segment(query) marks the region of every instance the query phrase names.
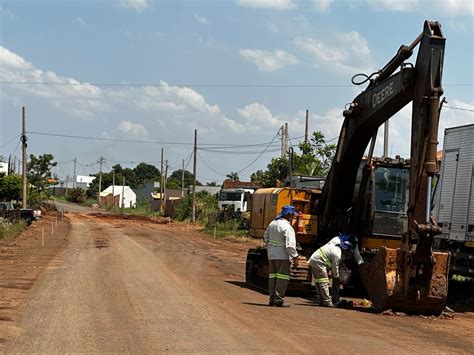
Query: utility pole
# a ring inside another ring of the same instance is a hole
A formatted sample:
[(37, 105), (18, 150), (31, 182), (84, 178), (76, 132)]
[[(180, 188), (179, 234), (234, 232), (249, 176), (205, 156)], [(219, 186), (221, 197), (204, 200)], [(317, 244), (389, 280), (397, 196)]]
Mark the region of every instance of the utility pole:
[(306, 112), (305, 123), (305, 137), (304, 142), (307, 143), (308, 143), (308, 121), (309, 115), (309, 111), (307, 108)]
[(122, 209), (123, 211), (125, 198), (124, 194), (125, 182), (125, 178), (123, 175), (122, 184), (122, 190), (121, 201)]
[(99, 160), (100, 167), (99, 180), (99, 184), (98, 199), (98, 203), (100, 206), (100, 196), (102, 185), (102, 165), (105, 159), (104, 159), (102, 155)]
[(281, 135), (281, 157), (283, 158), (285, 155), (285, 128), (283, 124), (280, 129)]
[(66, 198), (68, 194), (68, 189), (69, 175), (67, 175), (66, 180), (65, 194)]
[(196, 171), (197, 151), (197, 129), (195, 129), (194, 142), (193, 166), (193, 179), (192, 200), (192, 222), (194, 223), (196, 219), (196, 190)]
[(285, 156), (288, 157), (289, 151), (288, 152), (289, 144), (288, 127), (288, 124), (289, 123), (285, 122)]
[(75, 158), (74, 161), (73, 179), (73, 188), (77, 187), (76, 186), (77, 177), (76, 176), (76, 168), (77, 158)]
[(164, 186), (164, 173), (163, 175), (164, 167), (164, 160), (163, 162), (164, 156), (164, 151), (162, 147), (161, 150), (161, 159), (160, 178), (160, 214), (163, 215), (163, 204)]
[(167, 182), (168, 164), (168, 160), (165, 160), (165, 169), (164, 182), (163, 191), (164, 189), (163, 204), (163, 209), (166, 214), (166, 186)]
[(112, 206), (115, 206), (115, 196), (114, 192), (115, 184), (115, 166), (113, 169), (113, 173), (112, 190)]
[(23, 105), (22, 110), (22, 133), (21, 137), (22, 147), (22, 208), (27, 208), (27, 188), (26, 165), (27, 160), (26, 155), (27, 142), (26, 129), (25, 107)]
[(384, 124), (384, 136), (383, 153), (383, 157), (388, 157), (388, 153), (389, 135), (389, 120), (387, 120)]
[(181, 186), (181, 197), (184, 197), (184, 167), (185, 161), (183, 158), (182, 163), (182, 169)]

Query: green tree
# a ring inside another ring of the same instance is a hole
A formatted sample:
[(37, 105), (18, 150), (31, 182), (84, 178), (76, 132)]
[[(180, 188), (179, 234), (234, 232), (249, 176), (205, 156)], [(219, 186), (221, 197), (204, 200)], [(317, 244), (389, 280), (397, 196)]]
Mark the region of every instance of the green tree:
[[(336, 144), (326, 144), (324, 135), (320, 132), (316, 130), (311, 137), (310, 142), (306, 143), (302, 142), (299, 146), (300, 153), (295, 152), (292, 156), (292, 175), (320, 176), (324, 176), (328, 173), (333, 160), (336, 148)], [(287, 157), (278, 157), (271, 160), (265, 171), (259, 170), (251, 175), (251, 181), (259, 183), (264, 187), (272, 187), (276, 185), (277, 181), (284, 182), (289, 174), (289, 163)]]
[(141, 184), (152, 181), (159, 181), (160, 179), (160, 172), (158, 168), (153, 165), (152, 165), (142, 162), (143, 163), (139, 163), (133, 170), (134, 175), (135, 173), (136, 183)]
[(6, 175), (0, 178), (0, 200), (4, 200), (8, 201), (15, 200), (19, 200), (21, 196), (22, 188), (22, 181), (21, 176), (17, 175)]
[(234, 181), (239, 181), (239, 176), (237, 172), (230, 172), (230, 173), (226, 175), (226, 178), (230, 179)]
[(217, 186), (217, 182), (213, 181), (209, 182), (208, 183), (207, 181), (206, 186), (213, 186), (213, 187)]
[(37, 157), (31, 153), (30, 160), (27, 165), (27, 174), (29, 183), (33, 186), (33, 188), (41, 192), (45, 191), (47, 187), (48, 187), (56, 182), (49, 181), (54, 178), (50, 168), (57, 166), (57, 162), (53, 162), (54, 158), (52, 154), (44, 154)]
[[(168, 178), (166, 183), (166, 187), (170, 189), (180, 189), (182, 185), (182, 169), (178, 169), (178, 170), (173, 171), (171, 175)], [(193, 185), (194, 175), (190, 172), (186, 170), (184, 170), (184, 186), (185, 188), (189, 187)], [(202, 186), (202, 185), (197, 179), (196, 182), (196, 186)]]
[(264, 187), (272, 187), (276, 186), (279, 182), (283, 182), (288, 175), (289, 170), (288, 167), (288, 159), (285, 157), (280, 157), (276, 158), (272, 158), (271, 162), (267, 165), (267, 169), (265, 171), (259, 170), (256, 172), (251, 174), (250, 178), (252, 182), (260, 183)]

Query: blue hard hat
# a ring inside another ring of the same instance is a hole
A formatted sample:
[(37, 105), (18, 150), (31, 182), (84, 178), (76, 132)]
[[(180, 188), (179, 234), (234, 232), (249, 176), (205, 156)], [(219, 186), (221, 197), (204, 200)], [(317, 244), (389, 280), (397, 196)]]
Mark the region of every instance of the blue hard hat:
[(298, 214), (298, 213), (294, 206), (290, 205), (287, 205), (283, 206), (281, 211), (276, 218), (277, 220), (280, 219), (285, 216), (291, 214)]
[(352, 249), (354, 245), (352, 239), (353, 241), (352, 235), (342, 234), (339, 237), (340, 241), (340, 245), (341, 249), (346, 250)]

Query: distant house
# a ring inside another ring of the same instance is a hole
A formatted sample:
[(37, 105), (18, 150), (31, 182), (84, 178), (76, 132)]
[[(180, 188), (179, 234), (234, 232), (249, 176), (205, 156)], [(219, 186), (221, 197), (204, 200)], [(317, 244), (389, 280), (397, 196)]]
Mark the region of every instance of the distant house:
[(241, 188), (248, 189), (252, 189), (257, 190), (255, 189), (261, 188), (261, 183), (249, 182), (227, 179), (223, 181), (222, 189), (232, 189)]
[[(218, 194), (222, 186), (196, 186), (196, 193), (204, 191), (212, 195)], [(189, 193), (192, 193), (192, 186), (190, 186), (189, 189)]]
[(100, 203), (106, 205), (113, 205), (121, 207), (128, 208), (136, 207), (136, 195), (134, 191), (128, 186), (111, 185), (100, 193)]
[[(170, 208), (168, 207), (173, 206), (175, 207), (180, 203), (182, 194), (181, 190), (175, 189), (166, 189), (164, 195), (166, 208)], [(150, 195), (152, 196), (151, 207), (152, 211), (160, 211), (161, 199), (162, 201), (160, 192), (155, 192)], [(166, 210), (164, 215), (171, 215), (171, 211), (169, 214), (166, 214)]]
[(75, 186), (79, 188), (86, 189), (87, 189), (91, 186), (90, 185), (96, 177), (92, 176), (77, 175), (76, 178), (76, 182)]
[(4, 162), (0, 162), (0, 175), (8, 175), (8, 163)]
[(141, 185), (134, 189), (134, 190), (136, 194), (137, 203), (146, 202), (151, 202), (153, 198), (152, 199), (152, 195), (155, 191), (159, 190), (159, 182), (148, 182)]

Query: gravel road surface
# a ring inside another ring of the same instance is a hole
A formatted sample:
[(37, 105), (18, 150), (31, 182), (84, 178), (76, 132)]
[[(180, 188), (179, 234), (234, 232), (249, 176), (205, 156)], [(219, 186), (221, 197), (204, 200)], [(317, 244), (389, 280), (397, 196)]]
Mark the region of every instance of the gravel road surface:
[(470, 353), (474, 347), (474, 314), (469, 312), (457, 314), (454, 319), (426, 319), (418, 317), (388, 316), (357, 311), (316, 307), (306, 298), (288, 297), (291, 308), (281, 309), (266, 306), (267, 296), (244, 287), (242, 282), (245, 265), (245, 255), (250, 243), (227, 240), (215, 240), (193, 229), (178, 225), (160, 225), (145, 221), (124, 220), (103, 216), (92, 216), (84, 214), (69, 214), (70, 230), (67, 246), (52, 259), (47, 269), (29, 291), (29, 297), (19, 309), (16, 334), (8, 338), (5, 352), (22, 353), (132, 352), (137, 353), (173, 352), (254, 353), (270, 352), (331, 353), (438, 353), (447, 352)]

